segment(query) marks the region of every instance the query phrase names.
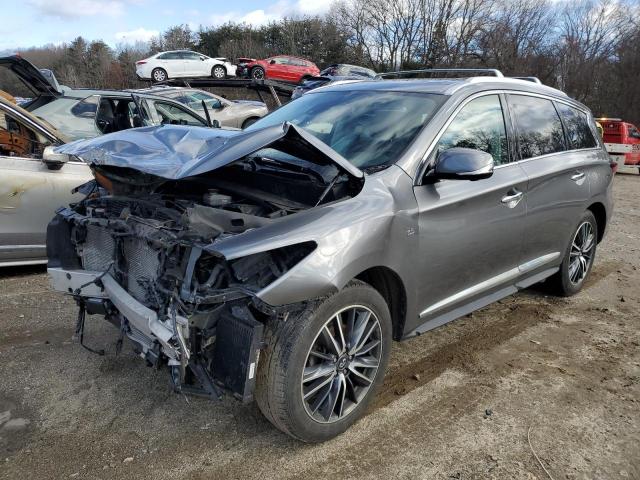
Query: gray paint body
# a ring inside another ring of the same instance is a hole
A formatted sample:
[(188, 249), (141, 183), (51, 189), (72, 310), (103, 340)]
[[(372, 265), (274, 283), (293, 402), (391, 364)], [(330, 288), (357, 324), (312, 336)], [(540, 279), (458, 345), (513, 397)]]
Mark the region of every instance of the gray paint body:
[[(258, 293), (262, 300), (273, 305), (283, 305), (313, 298), (341, 289), (354, 277), (373, 267), (387, 267), (401, 279), (406, 295), (406, 313), (402, 330), (405, 337), (433, 328), (546, 278), (557, 271), (580, 216), (595, 203), (603, 204), (609, 220), (612, 207), (611, 187), (612, 175), (608, 156), (600, 143), (597, 148), (559, 153), (497, 166), (490, 178), (476, 181), (446, 180), (422, 185), (422, 173), (432, 146), (458, 110), (470, 99), (492, 93), (529, 93), (569, 104), (588, 113), (587, 108), (554, 89), (519, 80), (475, 79), (471, 81), (402, 81), (368, 82), (323, 88), (341, 89), (421, 90), (446, 94), (451, 97), (393, 167), (365, 177), (363, 190), (354, 198), (286, 217), (268, 226), (216, 242), (213, 248), (230, 259), (310, 240), (319, 244), (317, 249), (282, 277)], [(514, 187), (525, 194), (512, 209), (501, 201)], [(584, 179), (572, 180), (577, 171), (584, 173)]]
[[(593, 204), (600, 203), (609, 219), (612, 207), (611, 192), (612, 173), (607, 155), (600, 141), (598, 147), (586, 150), (565, 152), (496, 166), (492, 177), (478, 181), (454, 180), (423, 182), (423, 176), (434, 144), (461, 107), (472, 98), (489, 94), (525, 93), (567, 103), (588, 113), (586, 108), (556, 90), (524, 81), (501, 79), (476, 78), (460, 80), (362, 82), (321, 88), (308, 95), (329, 89), (341, 90), (421, 91), (448, 95), (448, 100), (395, 164), (380, 172), (365, 175), (363, 188), (356, 197), (311, 209), (272, 221), (266, 226), (214, 241), (208, 249), (223, 254), (228, 260), (301, 242), (314, 241), (318, 247), (285, 274), (256, 295), (266, 303), (278, 306), (309, 300), (343, 288), (352, 279), (368, 269), (381, 266), (393, 271), (401, 281), (406, 297), (405, 315), (396, 331), (404, 338), (428, 330), (544, 279), (557, 271), (580, 216)], [(506, 201), (514, 191), (522, 193), (515, 201)]]

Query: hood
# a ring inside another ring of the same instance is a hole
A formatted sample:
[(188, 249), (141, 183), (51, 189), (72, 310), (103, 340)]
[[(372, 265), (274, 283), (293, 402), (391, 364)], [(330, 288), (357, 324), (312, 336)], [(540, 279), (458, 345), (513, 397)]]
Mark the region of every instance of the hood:
[(0, 58), (0, 67), (8, 69), (21, 79), (38, 96), (49, 96), (58, 97), (62, 93), (56, 89), (49, 81), (33, 64), (17, 55)]
[(81, 140), (56, 148), (57, 152), (78, 156), (90, 165), (124, 167), (171, 180), (175, 180), (198, 175), (221, 168), (263, 148), (270, 146), (285, 151), (295, 151), (301, 148), (314, 151), (318, 154), (304, 160), (321, 165), (336, 164), (341, 170), (358, 179), (364, 177), (364, 173), (335, 151), (312, 135), (289, 123), (285, 123), (250, 131), (235, 131), (173, 125), (167, 125), (126, 130), (86, 140)]

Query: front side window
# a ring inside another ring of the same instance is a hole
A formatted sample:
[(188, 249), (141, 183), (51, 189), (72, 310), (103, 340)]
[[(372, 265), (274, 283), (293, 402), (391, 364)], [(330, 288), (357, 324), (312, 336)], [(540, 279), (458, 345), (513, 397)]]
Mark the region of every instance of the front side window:
[(197, 116), (173, 104), (160, 101), (155, 101), (155, 107), (162, 124), (190, 125), (197, 126), (207, 126), (205, 121)]
[(427, 93), (375, 91), (334, 91), (309, 93), (283, 106), (251, 125), (246, 131), (251, 131), (285, 122), (289, 122), (305, 130), (328, 145), (357, 167), (363, 169), (392, 164), (398, 159), (448, 97), (443, 95)]
[(564, 124), (570, 149), (584, 149), (597, 147), (597, 143), (590, 128), (588, 115), (582, 111), (562, 103), (556, 103), (557, 107)]
[(464, 147), (483, 151), (491, 154), (496, 165), (507, 163), (509, 159), (506, 131), (502, 107), (499, 95), (488, 95), (472, 100), (463, 107), (440, 138), (435, 149), (436, 154), (453, 147)]
[(552, 101), (542, 98), (523, 95), (509, 95), (508, 100), (513, 114), (516, 127), (516, 136), (521, 159), (526, 159), (548, 154), (559, 152), (566, 150), (563, 126)]
[(0, 109), (0, 156), (6, 156), (28, 158), (41, 159), (45, 147), (51, 144), (49, 140), (26, 125), (20, 120), (5, 112)]

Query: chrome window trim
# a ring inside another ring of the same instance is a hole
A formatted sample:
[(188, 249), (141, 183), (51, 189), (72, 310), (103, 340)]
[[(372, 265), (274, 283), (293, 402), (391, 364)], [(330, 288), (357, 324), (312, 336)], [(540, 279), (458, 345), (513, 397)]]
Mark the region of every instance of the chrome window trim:
[[(542, 98), (554, 102), (564, 103), (566, 105), (581, 111), (591, 117), (590, 111), (579, 105), (577, 105), (568, 99), (559, 98), (551, 95), (517, 90), (503, 89), (493, 89), (474, 93), (465, 98), (456, 108), (440, 129), (432, 141), (419, 163), (414, 180), (414, 186), (418, 186), (422, 185), (422, 181), (428, 161), (430, 155), (443, 134), (459, 113), (468, 103), (480, 97), (492, 95), (523, 95)], [(601, 150), (600, 146), (587, 149), (577, 149), (560, 151), (511, 162), (495, 166), (496, 169), (550, 156), (572, 152), (596, 150)], [(503, 119), (505, 115), (505, 106), (502, 106), (503, 110)]]

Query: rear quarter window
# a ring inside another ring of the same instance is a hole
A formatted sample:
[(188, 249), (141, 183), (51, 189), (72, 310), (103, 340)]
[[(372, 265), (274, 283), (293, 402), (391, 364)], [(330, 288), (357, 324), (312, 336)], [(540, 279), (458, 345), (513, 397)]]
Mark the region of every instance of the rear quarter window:
[(552, 101), (547, 99), (525, 95), (509, 94), (508, 99), (516, 127), (516, 137), (521, 159), (526, 159), (548, 154), (559, 152), (566, 150), (565, 139), (562, 123)]
[(597, 143), (589, 124), (589, 117), (585, 112), (561, 103), (557, 103), (556, 106), (562, 118), (566, 132), (568, 143), (570, 149), (584, 149), (597, 147)]

